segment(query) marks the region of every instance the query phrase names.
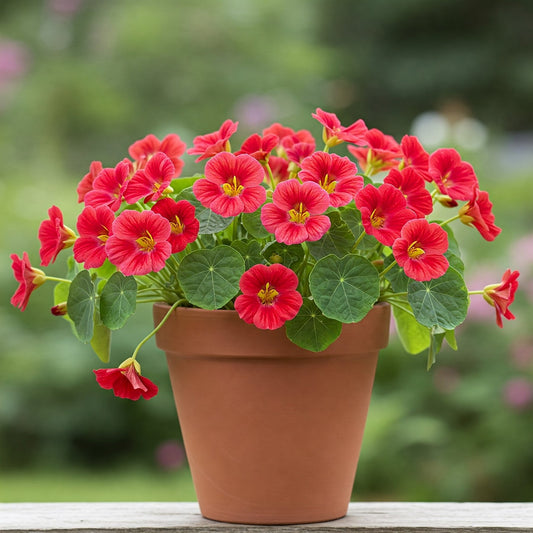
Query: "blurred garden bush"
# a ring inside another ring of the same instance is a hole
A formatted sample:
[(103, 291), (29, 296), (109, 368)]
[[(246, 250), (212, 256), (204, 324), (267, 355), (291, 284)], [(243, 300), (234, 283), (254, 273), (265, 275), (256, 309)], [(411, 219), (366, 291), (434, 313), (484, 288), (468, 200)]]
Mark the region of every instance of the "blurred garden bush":
[[(65, 322), (49, 314), (49, 290), (37, 291), (24, 315), (8, 304), (15, 287), (8, 254), (27, 250), (37, 264), (39, 242), (33, 231), (54, 203), (63, 209), (67, 224), (78, 214), (71, 210), (76, 186), (94, 158), (108, 166), (122, 158), (131, 142), (148, 134), (178, 133), (189, 145), (194, 135), (215, 130), (227, 117), (240, 121), (239, 140), (275, 121), (321, 134), (309, 115), (317, 106), (336, 113), (347, 122), (363, 117), (368, 125), (393, 134), (415, 128), (431, 151), (440, 144), (455, 145), (474, 166), (495, 203), (496, 222), (504, 232), (490, 248), (476, 233), (460, 227), (460, 238), (469, 241), (467, 264), (476, 265), (477, 278), (469, 281), (472, 289), (498, 281), (508, 265), (521, 270), (521, 290), (512, 309), (518, 318), (497, 332), (492, 309), (481, 300), (473, 302), (470, 315), (477, 319), (459, 332), (460, 352), (442, 351), (437, 365), (428, 375), (423, 357), (406, 357), (394, 339), (381, 358), (356, 485), (357, 498), (441, 500), (530, 500), (533, 496), (533, 337), (529, 312), (533, 297), (533, 216), (531, 211), (533, 154), (533, 45), (528, 21), (533, 17), (533, 6), (528, 1), (462, 2), (455, 0), (446, 3), (327, 0), (262, 1), (124, 0), (2, 0), (0, 8), (0, 193), (3, 198), (0, 285), (0, 473), (54, 467), (102, 467), (131, 464), (155, 469), (167, 466), (173, 451), (163, 445), (180, 437), (163, 355), (152, 345), (151, 377), (160, 385), (160, 395), (148, 402), (114, 401), (95, 384), (91, 369), (100, 365), (89, 347), (79, 347)], [(131, 339), (115, 335), (112, 351), (120, 361), (132, 351)], [(134, 318), (139, 331), (147, 330), (151, 310), (143, 308)], [(58, 260), (55, 274), (62, 276), (64, 264)]]

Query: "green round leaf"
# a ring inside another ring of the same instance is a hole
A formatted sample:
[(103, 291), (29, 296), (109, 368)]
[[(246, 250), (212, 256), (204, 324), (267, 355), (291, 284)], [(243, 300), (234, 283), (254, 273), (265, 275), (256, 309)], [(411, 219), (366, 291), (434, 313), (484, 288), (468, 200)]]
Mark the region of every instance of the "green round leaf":
[(100, 316), (103, 324), (112, 330), (121, 328), (135, 311), (136, 307), (137, 285), (135, 278), (132, 276), (125, 277), (121, 272), (115, 272), (109, 279), (102, 290), (100, 298)]
[[(410, 278), (405, 274), (403, 269), (396, 263), (385, 275), (385, 277), (391, 284), (392, 289), (395, 293), (406, 292), (407, 288)], [(392, 254), (385, 258), (384, 263), (384, 268), (387, 268), (395, 259)]]
[(82, 270), (73, 280), (70, 287), (67, 303), (68, 314), (74, 323), (79, 340), (86, 343), (92, 339), (94, 326), (95, 289), (94, 284), (88, 271)]
[(222, 307), (238, 293), (240, 279), (245, 270), (245, 263), (240, 253), (229, 246), (222, 245), (211, 249), (204, 249), (195, 251), (183, 258), (178, 271), (178, 280), (183, 291), (190, 303), (201, 308), (214, 310)]
[(231, 247), (235, 249), (240, 253), (243, 258), (245, 262), (245, 270), (249, 269), (253, 266), (257, 264), (264, 263), (264, 259), (261, 253), (261, 245), (257, 241), (251, 240), (252, 241), (244, 240), (239, 240), (231, 243)]
[(353, 234), (346, 223), (342, 220), (341, 216), (338, 212), (334, 211), (327, 214), (331, 221), (330, 229), (326, 232), (320, 240), (308, 243), (310, 252), (315, 259), (320, 259), (330, 254), (333, 254), (339, 257), (343, 257), (350, 252), (355, 242)]
[(444, 275), (436, 279), (425, 282), (411, 280), (408, 285), (408, 300), (413, 310), (415, 317), (419, 323), (430, 328), (437, 326), (446, 330), (452, 330), (465, 320), (468, 307), (468, 291), (461, 275), (451, 267)]
[(309, 277), (309, 286), (315, 302), (325, 316), (346, 323), (358, 322), (363, 319), (372, 308), (379, 296), (379, 278), (377, 270), (366, 258), (350, 253), (341, 259), (333, 255), (327, 256), (316, 263)]
[(342, 323), (324, 316), (320, 310), (312, 300), (304, 299), (302, 306), (296, 317), (292, 320), (286, 323), (286, 335), (292, 342), (304, 349), (315, 352), (319, 352), (324, 350), (339, 337), (342, 329)]

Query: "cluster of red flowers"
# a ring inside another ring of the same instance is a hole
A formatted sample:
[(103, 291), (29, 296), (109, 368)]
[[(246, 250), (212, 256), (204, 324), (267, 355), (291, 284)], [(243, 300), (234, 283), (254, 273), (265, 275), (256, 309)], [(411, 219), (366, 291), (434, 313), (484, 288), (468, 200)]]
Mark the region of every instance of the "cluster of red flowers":
[[(429, 155), (415, 136), (405, 135), (400, 143), (376, 129), (369, 129), (361, 119), (344, 128), (335, 114), (317, 109), (313, 116), (323, 127), (324, 150), (317, 152), (315, 140), (308, 130), (297, 131), (277, 123), (247, 138), (236, 152), (232, 152), (230, 141), (239, 124), (227, 119), (216, 132), (196, 137), (187, 153), (197, 156), (196, 162), (207, 160), (204, 176), (194, 182), (193, 193), (202, 206), (223, 217), (233, 217), (260, 210), (261, 223), (277, 242), (292, 245), (320, 240), (332, 226), (327, 210), (354, 204), (360, 212), (363, 229), (381, 244), (391, 248), (395, 260), (409, 278), (425, 282), (442, 276), (448, 268), (448, 237), (443, 225), (426, 220), (436, 201), (446, 207), (457, 207), (459, 202), (465, 202), (453, 218), (477, 229), (484, 239), (491, 241), (502, 231), (495, 224), (488, 193), (480, 190), (474, 170), (454, 149), (440, 149)], [(177, 134), (169, 134), (162, 141), (151, 134), (129, 146), (129, 156), (110, 169), (95, 160), (77, 187), (78, 201), (85, 205), (76, 222), (77, 233), (64, 225), (62, 212), (54, 205), (39, 228), (41, 265), (46, 266), (54, 262), (60, 251), (73, 245), (74, 259), (86, 268), (99, 268), (107, 259), (125, 275), (144, 275), (162, 270), (170, 256), (183, 250), (198, 237), (199, 225), (194, 206), (186, 200), (172, 199), (171, 182), (181, 174), (186, 146)], [(252, 266), (243, 276), (240, 283), (241, 295), (235, 299), (235, 308), (242, 319), (264, 329), (276, 329), (296, 316), (302, 304), (298, 278), (294, 271), (280, 264), (266, 265)], [(98, 383), (124, 397), (150, 396), (154, 389), (140, 378), (140, 372), (134, 361), (110, 372), (97, 371)], [(25, 252), (23, 257), (12, 256), (14, 274), (20, 285), (12, 299), (13, 304), (24, 310), (32, 291), (48, 279), (43, 272), (32, 267)], [(501, 327), (501, 317), (514, 318), (508, 310), (516, 292), (518, 272), (507, 271), (501, 284), (488, 287), (484, 295), (497, 312), (497, 322)], [(358, 163), (328, 151), (344, 142)], [(386, 172), (382, 185), (365, 184), (364, 178)], [(434, 183), (433, 194), (426, 189), (426, 183)], [(58, 307), (56, 313), (66, 312)]]

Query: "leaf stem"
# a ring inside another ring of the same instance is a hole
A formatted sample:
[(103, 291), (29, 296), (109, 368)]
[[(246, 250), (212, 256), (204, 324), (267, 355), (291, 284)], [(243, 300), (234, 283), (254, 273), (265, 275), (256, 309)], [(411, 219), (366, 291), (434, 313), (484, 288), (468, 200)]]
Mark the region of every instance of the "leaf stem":
[(397, 263), (397, 262), (395, 259), (391, 264), (386, 267), (379, 275), (381, 276), (379, 277), (384, 277), (384, 275), (392, 269)]
[(70, 284), (72, 283), (72, 281), (67, 279), (54, 277), (45, 275), (45, 280), (55, 281), (60, 282), (64, 282)]
[(354, 253), (361, 242), (365, 236), (367, 234), (363, 230), (355, 242), (350, 252), (350, 253)]

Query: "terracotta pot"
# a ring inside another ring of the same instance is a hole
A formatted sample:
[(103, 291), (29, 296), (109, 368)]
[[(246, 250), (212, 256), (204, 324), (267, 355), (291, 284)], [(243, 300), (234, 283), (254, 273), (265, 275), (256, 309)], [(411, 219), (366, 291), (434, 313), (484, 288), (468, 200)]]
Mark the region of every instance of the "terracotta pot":
[[(297, 347), (286, 338), (284, 328), (273, 331), (260, 330), (243, 322), (234, 311), (177, 308), (156, 335), (157, 346), (166, 352), (170, 376), (186, 450), (201, 511), (205, 517), (226, 522), (257, 524), (284, 524), (318, 522), (340, 518), (346, 514), (355, 476), (379, 350), (387, 345), (390, 314), (389, 304), (378, 304), (361, 323), (344, 325), (341, 336), (322, 353), (313, 353)], [(157, 303), (154, 307), (154, 320), (157, 325), (169, 307)]]

